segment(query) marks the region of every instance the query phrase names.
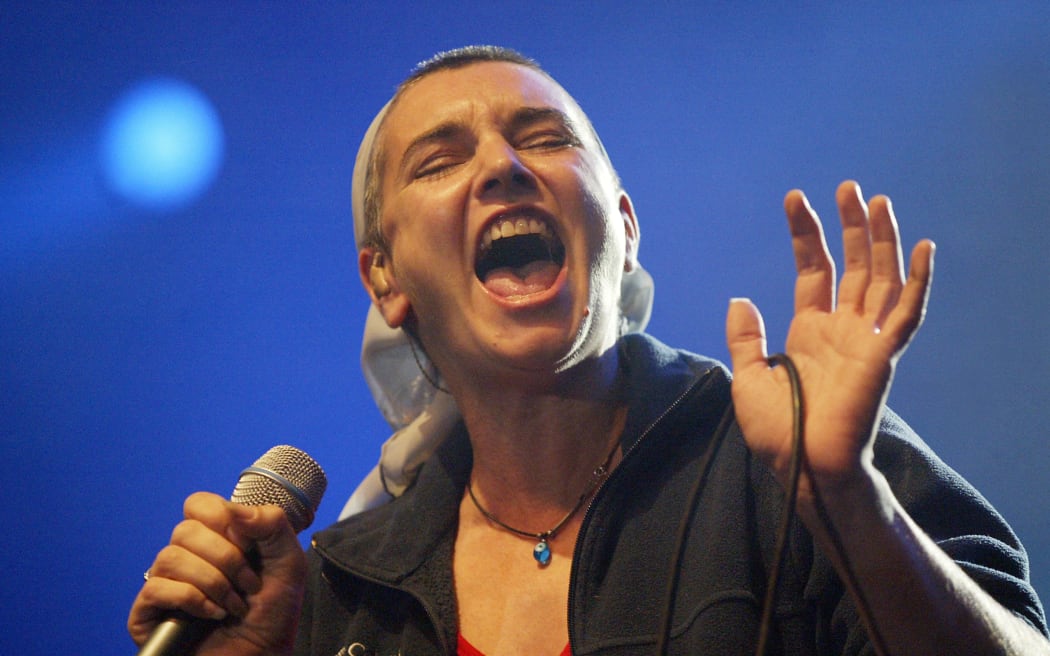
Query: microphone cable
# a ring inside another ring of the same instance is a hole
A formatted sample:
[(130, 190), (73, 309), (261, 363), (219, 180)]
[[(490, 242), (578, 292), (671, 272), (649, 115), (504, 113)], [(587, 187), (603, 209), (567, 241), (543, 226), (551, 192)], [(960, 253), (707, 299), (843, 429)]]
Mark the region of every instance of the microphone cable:
[(695, 508), (706, 482), (716, 454), (724, 440), (734, 415), (731, 398), (726, 409), (705, 452), (699, 467), (700, 471), (687, 498), (686, 508), (675, 539), (675, 551), (672, 557), (670, 573), (663, 611), (661, 619), (656, 652), (659, 656), (666, 656), (673, 613), (674, 600), (677, 595), (679, 576), (684, 549)]
[(785, 503), (777, 531), (773, 560), (768, 578), (755, 655), (765, 656), (772, 627), (772, 621), (782, 566), (786, 554), (790, 528), (795, 516), (798, 488), (804, 456), (804, 407), (799, 374), (793, 362), (786, 354), (779, 353), (769, 357), (768, 361), (771, 366), (782, 365), (788, 375), (792, 397), (792, 447)]
[[(783, 366), (788, 376), (792, 395), (792, 449), (785, 503), (777, 530), (773, 562), (768, 577), (755, 655), (765, 656), (772, 629), (774, 608), (791, 525), (796, 513), (798, 488), (805, 457), (804, 444), (804, 406), (800, 379), (796, 366), (787, 354), (779, 353), (768, 357), (769, 366)], [(699, 473), (687, 500), (686, 509), (676, 537), (676, 547), (672, 559), (669, 581), (657, 645), (657, 655), (666, 656), (682, 557), (692, 518), (701, 493), (707, 481), (715, 454), (724, 440), (733, 412), (733, 405), (731, 401), (702, 460)], [(866, 627), (876, 654), (890, 654), (876, 625), (869, 605), (858, 582), (840, 536), (832, 523), (818, 490), (813, 485), (814, 504), (818, 517), (828, 534), (831, 545), (841, 565), (847, 589), (852, 593), (859, 614)]]

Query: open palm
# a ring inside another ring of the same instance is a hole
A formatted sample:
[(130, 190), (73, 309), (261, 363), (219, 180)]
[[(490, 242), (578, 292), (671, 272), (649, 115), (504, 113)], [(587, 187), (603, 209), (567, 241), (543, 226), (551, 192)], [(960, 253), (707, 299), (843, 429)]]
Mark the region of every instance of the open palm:
[[(792, 191), (784, 198), (798, 274), (795, 291), (795, 314), (788, 332), (785, 351), (799, 370), (806, 410), (804, 424), (807, 470), (821, 488), (844, 483), (870, 464), (871, 442), (891, 382), (895, 364), (922, 322), (932, 275), (933, 243), (924, 239), (912, 251), (909, 274), (905, 278), (898, 230), (888, 197), (874, 197), (868, 208), (856, 183), (849, 181), (840, 184), (836, 196), (843, 229), (845, 268), (836, 300), (835, 266), (827, 248), (820, 221), (800, 191)], [(786, 372), (768, 365), (765, 333), (761, 315), (753, 304), (743, 299), (732, 302), (727, 319), (727, 338), (734, 373), (733, 396), (737, 417), (749, 447), (785, 481), (791, 450), (791, 392)]]

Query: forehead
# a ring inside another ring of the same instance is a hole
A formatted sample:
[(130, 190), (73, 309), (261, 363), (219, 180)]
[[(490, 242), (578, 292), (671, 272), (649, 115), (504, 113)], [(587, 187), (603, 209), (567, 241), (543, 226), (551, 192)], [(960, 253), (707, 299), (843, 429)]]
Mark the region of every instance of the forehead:
[(418, 80), (401, 93), (385, 120), (380, 138), (387, 153), (396, 154), (415, 136), (443, 123), (508, 118), (521, 107), (545, 107), (560, 110), (574, 122), (583, 122), (582, 111), (568, 93), (552, 79), (540, 71), (522, 65), (506, 62), (480, 62), (463, 67), (437, 71)]

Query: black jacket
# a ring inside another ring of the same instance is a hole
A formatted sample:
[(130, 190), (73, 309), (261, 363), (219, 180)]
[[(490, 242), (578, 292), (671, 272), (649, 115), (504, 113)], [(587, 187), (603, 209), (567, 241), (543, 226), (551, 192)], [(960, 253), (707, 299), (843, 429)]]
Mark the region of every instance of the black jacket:
[[(729, 374), (720, 363), (667, 347), (644, 335), (632, 335), (622, 342), (632, 397), (623, 438), (624, 458), (588, 507), (575, 549), (569, 599), (569, 637), (575, 656), (653, 653), (666, 598), (676, 534), (706, 450), (717, 442), (710, 471), (690, 521), (673, 606), (669, 654), (752, 654), (784, 494), (767, 469), (752, 458), (731, 415)], [(408, 656), (455, 653), (457, 625), (451, 566), (459, 504), (473, 463), (469, 441), (461, 426), (423, 467), (415, 485), (394, 502), (343, 521), (316, 535), (310, 555), (310, 576), (296, 653), (300, 655), (372, 654)], [(1005, 522), (974, 489), (936, 457), (898, 417), (887, 410), (876, 441), (875, 458), (905, 509), (967, 572), (1004, 604), (1046, 634), (1043, 608), (1027, 580), (1027, 558), (1022, 546)], [(772, 653), (789, 655), (865, 653), (866, 635), (831, 566), (796, 523), (778, 600)], [(724, 440), (714, 439), (724, 416)]]

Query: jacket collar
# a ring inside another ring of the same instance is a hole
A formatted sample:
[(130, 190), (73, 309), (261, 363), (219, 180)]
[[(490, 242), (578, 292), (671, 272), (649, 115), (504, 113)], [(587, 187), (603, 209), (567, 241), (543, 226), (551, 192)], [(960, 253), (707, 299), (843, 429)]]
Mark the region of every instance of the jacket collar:
[(623, 449), (625, 454), (667, 410), (701, 378), (714, 370), (720, 370), (728, 377), (729, 373), (719, 361), (669, 347), (646, 334), (629, 334), (620, 339), (621, 353), (628, 376), (630, 402), (627, 419), (622, 438)]
[[(331, 564), (368, 579), (391, 586), (400, 586), (436, 553), (449, 553), (458, 521), (459, 504), (472, 467), (472, 452), (465, 428), (461, 421), (421, 470), (417, 482), (395, 501), (344, 520), (314, 535), (313, 546)], [(725, 369), (718, 361), (668, 347), (648, 335), (631, 334), (622, 338), (620, 345), (629, 384), (630, 404), (622, 441), (625, 454), (661, 415), (700, 378), (714, 369)]]
[(423, 466), (415, 483), (400, 497), (389, 503), (350, 517), (316, 534), (313, 539), (313, 547), (327, 560), (342, 569), (381, 583), (397, 586), (436, 552), (439, 545), (453, 539), (458, 520), (459, 504), (472, 468), (472, 451), (465, 427), (460, 421), (451, 434)]

